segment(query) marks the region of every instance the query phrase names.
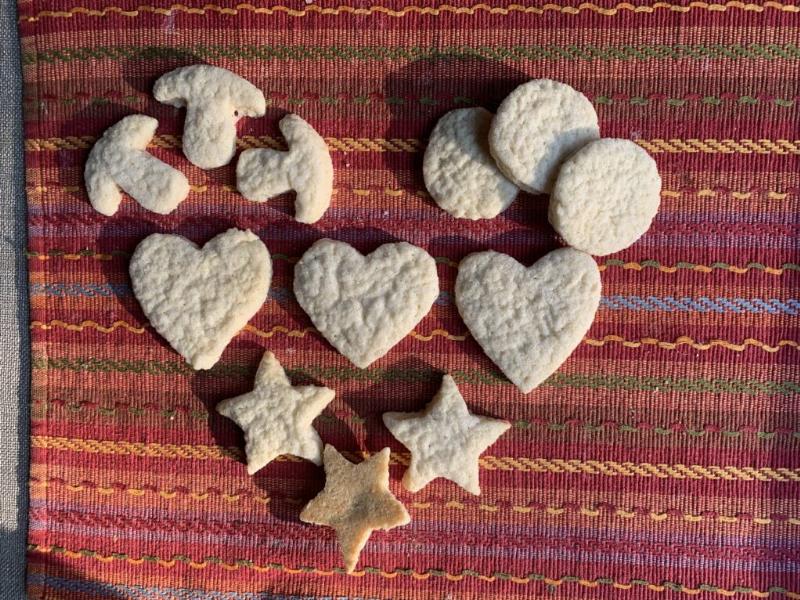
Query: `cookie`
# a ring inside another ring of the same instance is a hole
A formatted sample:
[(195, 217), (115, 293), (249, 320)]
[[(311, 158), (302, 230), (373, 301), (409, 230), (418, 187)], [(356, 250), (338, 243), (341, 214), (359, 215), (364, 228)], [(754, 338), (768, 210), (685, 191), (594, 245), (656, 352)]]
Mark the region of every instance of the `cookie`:
[(434, 259), (424, 250), (404, 242), (383, 245), (365, 257), (346, 243), (323, 238), (316, 242), (302, 257), (294, 269), (294, 292), (297, 300), (320, 332), (338, 351), (359, 367), (364, 368), (385, 354), (414, 328), (429, 311), (439, 292), (437, 271)]
[(332, 445), (326, 445), (324, 451), (324, 466), (326, 478), (324, 489), (303, 508), (299, 519), (304, 522), (335, 528), (347, 574), (353, 572), (362, 550), (374, 529), (388, 530), (410, 523), (410, 518), (404, 506), (394, 497), (389, 488), (389, 464), (390, 452), (387, 448), (358, 464), (354, 464), (345, 459)]
[(435, 478), (440, 477), (453, 481), (471, 494), (480, 495), (479, 476), (479, 456), (503, 434), (511, 425), (505, 421), (471, 414), (451, 375), (445, 375), (438, 393), (423, 411), (414, 413), (390, 412), (382, 414), (383, 422), (395, 438), (411, 451), (411, 462), (402, 479), (403, 487), (412, 492), (417, 492)]
[(632, 141), (621, 139), (601, 139), (588, 144), (566, 160), (559, 172), (549, 203), (549, 220), (555, 229), (570, 246), (591, 254), (601, 256), (617, 252), (634, 244), (649, 228), (660, 205), (661, 180), (656, 163), (646, 151)]
[(88, 196), (92, 207), (103, 215), (110, 216), (116, 213), (122, 200), (121, 189), (145, 208), (159, 214), (169, 214), (189, 195), (190, 187), (187, 178), (180, 172), (149, 154), (146, 149), (158, 126), (158, 120), (144, 115), (130, 115), (107, 129), (91, 150), (85, 167), (84, 176)]
[(599, 269), (590, 255), (571, 248), (563, 248), (551, 252), (530, 267), (525, 267), (509, 256), (492, 251), (471, 254), (460, 263), (455, 287), (455, 297), (458, 310), (472, 335), (487, 355), (522, 392), (528, 393), (540, 384), (564, 362), (581, 341), (592, 323), (600, 301), (601, 283)]
[(244, 151), (239, 158), (236, 171), (237, 188), (244, 197), (251, 201), (264, 202), (277, 195), (294, 190), (296, 194), (295, 207), (295, 220), (304, 223), (313, 223), (320, 219), (330, 204), (333, 191), (333, 166), (327, 146), (323, 138), (305, 121), (297, 115), (289, 114), (280, 121), (279, 127), (289, 147), (288, 152), (266, 149), (252, 149)]
[(133, 255), (129, 267), (133, 291), (151, 325), (195, 369), (210, 369), (219, 359), (226, 346), (265, 302), (272, 274), (271, 258), (266, 247), (256, 235), (249, 231), (231, 229), (212, 239), (201, 249), (194, 243), (178, 235), (152, 234), (140, 242)]
[(193, 65), (176, 69), (160, 77), (154, 85), (153, 94), (157, 101), (176, 107), (186, 107), (187, 111), (184, 125), (182, 143), (184, 154), (189, 161), (203, 169), (211, 169), (227, 165), (235, 155), (237, 134), (236, 125), (241, 117), (260, 117), (266, 113), (266, 101), (262, 92), (251, 83), (228, 70), (208, 65)]
[(334, 398), (334, 391), (326, 387), (310, 386), (292, 386), (281, 365), (271, 352), (265, 352), (257, 372), (253, 391), (221, 402), (215, 407), (218, 413), (234, 421), (244, 432), (248, 474), (252, 475), (280, 455), (286, 454), (304, 458), (319, 466), (322, 459), (322, 443), (311, 423)]
[(512, 203), (519, 190), (497, 167), (489, 151), (488, 134), (493, 115), (484, 108), (466, 108), (450, 111), (439, 120), (432, 133), (426, 149), (423, 161), (423, 174), (426, 188), (436, 203), (443, 209), (455, 217), (475, 220), (495, 217)]
[(590, 101), (582, 94), (564, 83), (544, 79), (531, 81), (518, 87), (503, 100), (492, 122), (489, 134), (490, 150), (500, 170), (523, 190), (533, 193), (550, 193), (561, 163), (570, 155), (589, 142), (599, 138), (599, 129), (597, 115)]

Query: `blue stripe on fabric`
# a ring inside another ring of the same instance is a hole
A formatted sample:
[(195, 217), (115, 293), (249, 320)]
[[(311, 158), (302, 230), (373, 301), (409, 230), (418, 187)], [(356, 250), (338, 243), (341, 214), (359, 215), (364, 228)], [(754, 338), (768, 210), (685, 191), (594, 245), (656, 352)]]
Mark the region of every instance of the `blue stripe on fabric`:
[(783, 301), (778, 299), (770, 299), (766, 300), (758, 298), (751, 299), (718, 297), (714, 299), (706, 297), (691, 298), (687, 297), (678, 298), (649, 296), (645, 297), (635, 296), (609, 295), (601, 298), (601, 307), (612, 310), (623, 310), (655, 312), (659, 311), (668, 312), (730, 313), (741, 314), (745, 313), (758, 314), (762, 313), (796, 315), (800, 314), (800, 301), (793, 299)]
[(378, 600), (363, 597), (325, 596), (306, 596), (275, 594), (268, 592), (231, 592), (185, 588), (157, 587), (148, 587), (136, 585), (112, 584), (90, 581), (82, 581), (36, 573), (28, 576), (28, 585), (38, 585), (61, 590), (88, 594), (92, 597), (119, 598), (134, 598), (142, 600), (323, 600)]
[[(753, 298), (749, 300), (742, 298), (717, 298), (713, 299), (702, 296), (698, 298), (675, 298), (668, 296), (661, 298), (654, 296), (604, 296), (600, 302), (601, 307), (613, 310), (680, 312), (752, 313), (785, 314), (795, 316), (800, 313), (800, 300), (792, 299), (786, 300)], [(32, 283), (29, 288), (32, 296), (78, 297), (95, 298), (127, 297), (133, 294), (129, 285), (122, 283)], [(290, 303), (295, 296), (289, 288), (270, 288), (269, 298), (281, 304)], [(442, 291), (436, 299), (436, 304), (445, 305), (454, 303), (452, 294)]]
[[(489, 560), (504, 560), (510, 558), (534, 562), (544, 560), (567, 561), (576, 563), (595, 562), (642, 567), (681, 568), (747, 569), (754, 572), (796, 572), (800, 563), (800, 554), (765, 559), (757, 555), (747, 558), (724, 555), (720, 557), (697, 556), (691, 553), (678, 556), (667, 554), (644, 552), (636, 554), (628, 554), (617, 550), (593, 551), (579, 549), (530, 547), (510, 548), (493, 545), (468, 545), (455, 542), (380, 542), (376, 540), (370, 543), (370, 549), (377, 553), (397, 552), (401, 554), (414, 552), (431, 553), (445, 550), (448, 555), (468, 561), (485, 563)], [(239, 548), (280, 548), (300, 552), (320, 550), (336, 553), (338, 544), (333, 540), (277, 539), (261, 540), (245, 534), (215, 534), (188, 532), (151, 532), (125, 531), (109, 527), (100, 527), (55, 523), (33, 522), (29, 528), (33, 531), (45, 530), (50, 534), (59, 533), (65, 540), (75, 535), (96, 538), (140, 540), (181, 543), (207, 543)], [(447, 530), (451, 537), (454, 532)]]
[[(759, 298), (749, 299), (738, 298), (734, 299), (720, 297), (715, 299), (704, 297), (692, 298), (654, 297), (612, 295), (601, 298), (601, 307), (612, 310), (680, 312), (752, 313), (785, 314), (795, 316), (800, 314), (800, 300), (792, 299), (783, 301), (776, 299), (763, 300)], [(127, 284), (113, 284), (91, 283), (82, 284), (54, 283), (29, 285), (31, 296), (80, 297), (129, 297), (133, 292)], [(294, 298), (291, 288), (270, 288), (269, 298), (281, 304), (290, 303)], [(439, 305), (448, 305), (454, 303), (452, 294), (443, 290), (434, 302)]]
[(132, 292), (129, 286), (124, 284), (86, 283), (87, 284), (71, 283), (57, 283), (35, 284), (29, 285), (30, 293), (33, 296), (75, 297), (118, 297), (131, 296)]

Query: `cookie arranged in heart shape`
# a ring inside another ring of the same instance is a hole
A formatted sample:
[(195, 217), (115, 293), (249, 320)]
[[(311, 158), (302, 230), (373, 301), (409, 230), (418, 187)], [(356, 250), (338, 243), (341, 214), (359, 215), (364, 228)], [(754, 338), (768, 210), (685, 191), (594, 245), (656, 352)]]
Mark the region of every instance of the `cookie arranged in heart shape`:
[(425, 250), (405, 242), (384, 244), (366, 257), (346, 243), (323, 238), (316, 242), (302, 257), (294, 269), (294, 292), (298, 302), (324, 337), (341, 353), (360, 368), (364, 368), (385, 354), (414, 328), (429, 311), (439, 292), (438, 279), (435, 261)]
[(265, 302), (272, 275), (271, 259), (267, 248), (257, 236), (248, 230), (230, 229), (210, 240), (201, 250), (196, 244), (178, 235), (154, 234), (147, 237), (137, 247), (129, 264), (133, 291), (150, 323), (194, 369), (210, 369), (219, 359), (226, 346)]
[(461, 262), (455, 286), (456, 305), (467, 327), (488, 356), (521, 391), (528, 393), (540, 384), (562, 364), (582, 340), (592, 323), (600, 301), (601, 283), (599, 269), (590, 255), (571, 248), (562, 248), (551, 252), (527, 268), (508, 255), (492, 251), (471, 254)]

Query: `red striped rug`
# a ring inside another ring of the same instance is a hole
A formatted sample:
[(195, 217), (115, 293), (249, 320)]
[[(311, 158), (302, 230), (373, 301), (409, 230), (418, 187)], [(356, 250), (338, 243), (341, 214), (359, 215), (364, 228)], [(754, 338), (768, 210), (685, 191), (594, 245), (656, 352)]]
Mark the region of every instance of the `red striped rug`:
[[(33, 376), (29, 588), (32, 598), (554, 598), (642, 598), (690, 595), (800, 598), (800, 271), (797, 242), (800, 216), (800, 7), (783, 1), (542, 3), (404, 2), (204, 2), (172, 4), (165, 0), (19, 0), (25, 80)], [(476, 223), (451, 219), (423, 193), (420, 151), (437, 118), (455, 106), (495, 106), (515, 85), (532, 77), (558, 78), (581, 90), (595, 103), (604, 136), (635, 139), (656, 158), (664, 179), (662, 209), (649, 233), (631, 249), (601, 260), (604, 299), (593, 328), (573, 356), (543, 386), (525, 397), (505, 380), (468, 335), (451, 300), (458, 261), (470, 252), (492, 248), (529, 263), (559, 245), (546, 221), (546, 198), (523, 195), (500, 218)], [(295, 382), (318, 382), (336, 389), (336, 399), (315, 423), (323, 439), (352, 454), (392, 447), (392, 489), (410, 510), (411, 525), (373, 535), (353, 576), (343, 574), (332, 530), (300, 523), (299, 510), (323, 486), (322, 471), (309, 463), (280, 460), (249, 478), (241, 461), (241, 431), (212, 410), (218, 401), (248, 390), (264, 348), (275, 352)], [(336, 196), (325, 218), (311, 227), (294, 222), (289, 196), (261, 205), (246, 202), (233, 191), (234, 166), (206, 172), (189, 165), (178, 149), (183, 113), (155, 102), (150, 93), (154, 79), (171, 68), (200, 61), (231, 69), (263, 89), (270, 102), (267, 117), (241, 122), (241, 146), (281, 146), (276, 120), (288, 111), (302, 115), (328, 139), (335, 167)], [(269, 300), (210, 372), (193, 373), (149, 326), (130, 290), (126, 263), (137, 242), (152, 232), (176, 232), (200, 243), (231, 226), (252, 229), (269, 246), (275, 271)], [(394, 239), (413, 242), (437, 257), (443, 294), (414, 332), (368, 370), (357, 370), (317, 335), (291, 294), (292, 263), (316, 240), (327, 235), (367, 251)], [(385, 410), (417, 410), (433, 397), (443, 372), (453, 373), (471, 410), (514, 422), (482, 462), (480, 498), (440, 479), (414, 495), (399, 488), (404, 450), (379, 422)], [(127, 200), (112, 219), (90, 209), (81, 176), (91, 142), (121, 117), (139, 111), (160, 119), (154, 154), (180, 167), (195, 187), (174, 215), (158, 216)]]

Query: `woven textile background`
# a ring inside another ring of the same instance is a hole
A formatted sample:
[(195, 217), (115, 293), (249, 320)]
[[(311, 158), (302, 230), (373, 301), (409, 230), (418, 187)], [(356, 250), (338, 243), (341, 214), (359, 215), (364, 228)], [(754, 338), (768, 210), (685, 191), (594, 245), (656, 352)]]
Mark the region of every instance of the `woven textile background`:
[[(24, 69), (33, 355), (29, 591), (34, 598), (195, 598), (217, 590), (220, 598), (621, 598), (735, 595), (800, 599), (800, 422), (798, 221), (800, 217), (800, 8), (780, 2), (569, 4), (494, 7), (453, 0), (446, 6), (423, 2), (238, 4), (225, 0), (190, 6), (158, 0), (19, 0)], [(452, 108), (477, 104), (493, 107), (517, 84), (533, 76), (560, 79), (582, 91), (595, 103), (603, 135), (635, 139), (655, 156), (665, 181), (661, 211), (648, 235), (623, 253), (600, 259), (605, 296), (593, 327), (573, 356), (540, 388), (524, 396), (505, 380), (466, 333), (451, 298), (458, 261), (472, 251), (494, 248), (529, 264), (559, 244), (546, 221), (547, 198), (523, 195), (497, 219), (474, 222), (452, 219), (422, 192), (421, 149), (437, 118)], [(315, 423), (323, 439), (352, 454), (392, 446), (392, 489), (411, 511), (411, 525), (373, 534), (354, 576), (344, 576), (332, 530), (299, 523), (299, 509), (324, 485), (321, 468), (283, 458), (249, 478), (241, 461), (242, 432), (212, 411), (217, 401), (249, 390), (264, 348), (274, 351), (296, 383), (318, 382), (336, 389), (336, 399)], [(171, 68), (200, 61), (231, 69), (266, 91), (268, 116), (240, 123), (241, 147), (282, 146), (276, 121), (289, 110), (305, 117), (328, 139), (334, 161), (336, 195), (326, 216), (313, 227), (296, 223), (290, 196), (255, 205), (234, 193), (234, 166), (204, 172), (188, 164), (179, 150), (183, 113), (151, 99), (154, 79)], [(211, 371), (194, 373), (150, 328), (131, 292), (126, 265), (138, 241), (152, 232), (175, 232), (202, 243), (231, 226), (252, 229), (269, 246), (275, 271), (269, 299)], [(317, 239), (330, 236), (366, 252), (394, 239), (413, 242), (437, 257), (442, 295), (414, 332), (367, 370), (356, 369), (319, 337), (291, 294), (292, 264)], [(480, 498), (440, 479), (413, 496), (398, 486), (408, 455), (379, 422), (385, 410), (418, 410), (432, 398), (445, 371), (454, 375), (472, 411), (509, 419), (515, 425), (483, 456)], [(157, 216), (128, 199), (111, 219), (90, 209), (81, 173), (92, 140), (121, 117), (140, 111), (161, 121), (152, 153), (184, 170), (194, 187), (189, 199), (170, 216)]]
[(24, 253), (26, 242), (26, 208), (24, 186), (22, 111), (22, 83), (15, 3), (0, 3), (0, 72), (4, 73), (0, 87), (0, 137), (3, 141), (3, 151), (0, 155), (0, 383), (0, 514), (0, 579), (3, 583), (3, 596), (11, 600), (25, 597), (25, 549), (27, 526), (28, 439), (29, 355), (26, 260)]

